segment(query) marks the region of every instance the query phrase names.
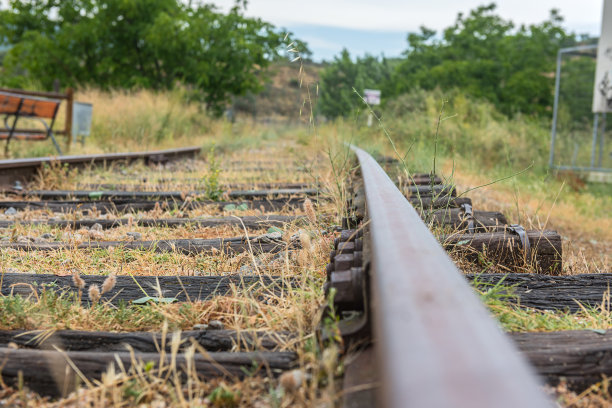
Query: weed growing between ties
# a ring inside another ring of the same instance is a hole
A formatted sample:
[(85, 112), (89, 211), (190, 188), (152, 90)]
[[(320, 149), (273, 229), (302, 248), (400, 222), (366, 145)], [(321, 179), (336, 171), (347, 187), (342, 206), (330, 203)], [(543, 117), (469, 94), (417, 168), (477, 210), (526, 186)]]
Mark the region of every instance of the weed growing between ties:
[(50, 164), (44, 163), (38, 172), (35, 182), (33, 184), (38, 188), (43, 188), (51, 190), (54, 189), (58, 189), (67, 184), (74, 183), (78, 170), (74, 168), (70, 168), (68, 164), (61, 164), (56, 161), (51, 161)]
[(204, 187), (205, 197), (211, 200), (216, 201), (220, 199), (223, 193), (223, 190), (220, 184), (219, 180), (219, 176), (221, 172), (219, 165), (215, 152), (214, 144), (210, 149), (207, 156), (208, 166), (209, 166), (208, 171), (206, 175), (203, 179), (203, 183)]
[(513, 332), (545, 331), (580, 330), (607, 330), (612, 324), (612, 314), (609, 310), (610, 306), (610, 293), (605, 293), (602, 297), (601, 304), (596, 307), (581, 306), (579, 311), (574, 313), (563, 311), (543, 310), (521, 307), (519, 298), (513, 292), (512, 286), (505, 285), (503, 281), (494, 285), (485, 284), (475, 279), (474, 287), (483, 302), (506, 331)]

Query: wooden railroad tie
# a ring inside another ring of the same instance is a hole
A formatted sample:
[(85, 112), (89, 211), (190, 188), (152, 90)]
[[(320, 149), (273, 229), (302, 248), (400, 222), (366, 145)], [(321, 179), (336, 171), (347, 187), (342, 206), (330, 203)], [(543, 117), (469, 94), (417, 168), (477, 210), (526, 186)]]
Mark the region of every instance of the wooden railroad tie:
[(612, 274), (606, 273), (555, 276), (530, 273), (485, 273), (481, 274), (466, 274), (467, 279), (471, 281), (483, 290), (498, 285), (508, 288), (506, 300), (521, 306), (542, 310), (556, 310), (574, 312), (580, 311), (582, 306), (589, 308), (602, 308), (607, 311), (612, 311), (611, 303), (606, 300), (610, 293)]
[(472, 204), (472, 199), (465, 197), (435, 196), (424, 196), (418, 197), (414, 196), (410, 196), (408, 199), (411, 204), (416, 208), (429, 209), (434, 209), (457, 208), (464, 204)]
[[(74, 330), (42, 330), (36, 331), (14, 330), (0, 330), (0, 347), (7, 347), (11, 343), (26, 349), (54, 350), (54, 346), (66, 351), (79, 351), (102, 352), (127, 351), (128, 347), (138, 353), (153, 353), (158, 352), (162, 349), (171, 353), (173, 333), (164, 334), (157, 332), (98, 332)], [(193, 344), (197, 344), (209, 352), (230, 351), (236, 348), (243, 350), (257, 351), (278, 351), (286, 344), (291, 344), (297, 337), (287, 332), (221, 330), (206, 329), (208, 330), (192, 330), (180, 332), (180, 345), (178, 350), (182, 352)]]
[(468, 218), (463, 208), (442, 208), (426, 212), (421, 209), (420, 214), (426, 224), (441, 225), (463, 230), (472, 229), (472, 233), (477, 232), (483, 232), (496, 230), (505, 228), (503, 226), (509, 224), (506, 218), (501, 212), (487, 211), (476, 211), (470, 212), (470, 217)]
[[(111, 364), (115, 367), (115, 372), (119, 371), (121, 365), (128, 373), (134, 364), (150, 363), (153, 369), (163, 366), (166, 372), (173, 366), (182, 377), (190, 375), (184, 371), (190, 366), (201, 381), (217, 378), (241, 378), (254, 375), (279, 376), (283, 371), (291, 369), (297, 364), (297, 355), (292, 352), (211, 352), (203, 354), (196, 352), (188, 363), (189, 357), (182, 353), (176, 354), (145, 353), (73, 351), (65, 352), (42, 350), (0, 348), (0, 359), (3, 363), (2, 376), (4, 383), (10, 386), (18, 387), (21, 382), (35, 392), (52, 397), (64, 396), (73, 391), (82, 380), (81, 376), (88, 380), (100, 380)], [(79, 372), (75, 373), (75, 367)]]
[(590, 386), (612, 376), (612, 332), (604, 330), (600, 331), (585, 330), (583, 331), (540, 332), (509, 333), (510, 337), (526, 357), (545, 382), (554, 386), (561, 381), (565, 381), (569, 389), (578, 392), (582, 392)]
[[(568, 389), (580, 393), (592, 385), (602, 381), (604, 376), (608, 377), (612, 376), (612, 332), (602, 331), (584, 330), (580, 331), (532, 332), (517, 332), (507, 333), (509, 337), (529, 362), (544, 383), (555, 386), (564, 381)], [(375, 398), (371, 388), (364, 388), (364, 384), (378, 385), (380, 381), (372, 367), (376, 364), (376, 357), (373, 349), (369, 347), (349, 356), (345, 362), (345, 377), (343, 383), (343, 389), (356, 390), (348, 395), (348, 400), (356, 405), (345, 404), (344, 406), (375, 406)]]
[(95, 219), (73, 220), (29, 220), (7, 221), (0, 220), (0, 228), (11, 228), (17, 225), (21, 225), (36, 226), (41, 225), (64, 229), (69, 228), (73, 229), (90, 228), (98, 223), (104, 229), (109, 229), (127, 225), (133, 225), (143, 227), (166, 227), (168, 228), (186, 226), (199, 227), (209, 227), (232, 226), (244, 227), (251, 230), (274, 227), (282, 228), (288, 224), (304, 221), (305, 217), (301, 216), (267, 215), (259, 216), (225, 217), (174, 218), (161, 219), (143, 218)]
[[(142, 192), (149, 191), (153, 192), (158, 191), (166, 191), (170, 186), (185, 185), (198, 185), (204, 181), (200, 178), (183, 178), (181, 179), (156, 179), (150, 184), (105, 183), (93, 183), (77, 184), (77, 188), (95, 191), (105, 190), (128, 191), (135, 191)], [(321, 186), (311, 183), (286, 183), (282, 182), (276, 183), (269, 183), (265, 182), (261, 183), (253, 182), (255, 183), (225, 183), (221, 185), (221, 190), (250, 190), (267, 189), (271, 190), (282, 189), (320, 189)], [(146, 178), (143, 183), (147, 182)]]
[(150, 200), (136, 200), (126, 199), (110, 201), (104, 200), (78, 200), (56, 201), (0, 201), (0, 209), (13, 208), (17, 210), (43, 210), (58, 213), (66, 213), (76, 211), (106, 213), (125, 213), (143, 211), (149, 211), (159, 208), (163, 210), (192, 210), (212, 206), (222, 210), (230, 205), (237, 207), (244, 206), (248, 209), (266, 211), (264, 212), (301, 208), (306, 198), (300, 197), (289, 197), (260, 200), (238, 201), (213, 201), (209, 200), (197, 201), (180, 201), (164, 200), (160, 201)]
[(444, 185), (409, 185), (403, 187), (403, 191), (409, 199), (414, 199), (418, 200), (420, 196), (421, 197), (434, 197), (441, 196), (456, 197), (456, 190), (454, 186)]
[[(188, 197), (196, 199), (207, 197), (206, 191), (191, 191), (187, 192), (177, 191), (95, 191), (91, 190), (87, 191), (69, 190), (30, 190), (22, 194), (29, 197), (35, 197), (41, 200), (51, 201), (64, 200), (123, 200), (127, 199), (138, 200), (166, 200), (183, 201)], [(269, 197), (288, 196), (317, 196), (322, 194), (322, 191), (318, 189), (298, 189), (289, 188), (285, 189), (247, 190), (240, 190), (230, 191), (223, 193), (230, 199), (264, 199)]]
[[(128, 304), (133, 301), (147, 297), (155, 299), (161, 297), (183, 302), (194, 302), (207, 300), (217, 296), (225, 296), (232, 293), (232, 289), (247, 290), (256, 297), (261, 298), (271, 295), (276, 295), (289, 288), (298, 285), (297, 281), (279, 276), (233, 275), (222, 276), (116, 276), (116, 285), (108, 292), (102, 295), (100, 302), (109, 302), (114, 305), (124, 302)], [(32, 297), (34, 290), (38, 296), (45, 290), (53, 290), (61, 294), (71, 295), (77, 298), (78, 289), (75, 285), (71, 276), (61, 276), (49, 274), (9, 273), (3, 273), (2, 278), (0, 292), (3, 296), (21, 296), (25, 298)], [(96, 284), (101, 287), (107, 276), (101, 275), (81, 275), (87, 286)], [(81, 304), (86, 305), (91, 304), (88, 291), (84, 290), (81, 295)]]
[(40, 244), (32, 243), (0, 243), (0, 249), (11, 249), (25, 251), (53, 251), (75, 249), (81, 250), (90, 249), (112, 249), (117, 248), (131, 250), (151, 251), (158, 253), (175, 252), (190, 255), (200, 254), (235, 253), (251, 252), (256, 253), (276, 253), (297, 247), (297, 243), (288, 244), (280, 239), (272, 239), (265, 236), (250, 238), (242, 237), (211, 239), (179, 239), (148, 241), (92, 241), (75, 244), (64, 242), (52, 242)]
[(493, 261), (508, 266), (532, 266), (538, 271), (552, 275), (559, 275), (562, 270), (562, 243), (560, 235), (555, 231), (539, 231), (526, 231), (526, 237), (529, 243), (529, 254), (525, 254), (525, 245), (520, 236), (509, 231), (471, 234), (460, 233), (437, 237), (447, 250), (456, 252), (475, 262), (483, 259)]

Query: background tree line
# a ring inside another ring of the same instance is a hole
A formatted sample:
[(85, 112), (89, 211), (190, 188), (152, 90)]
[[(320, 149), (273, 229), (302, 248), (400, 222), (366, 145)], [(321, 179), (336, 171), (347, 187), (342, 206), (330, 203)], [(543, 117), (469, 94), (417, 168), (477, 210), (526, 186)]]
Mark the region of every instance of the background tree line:
[[(306, 44), (283, 33), (269, 23), (242, 15), (247, 1), (241, 0), (226, 14), (201, 1), (157, 0), (11, 0), (0, 12), (0, 84), (11, 87), (35, 87), (51, 89), (56, 78), (64, 86), (89, 86), (105, 89), (143, 88), (161, 90), (183, 85), (191, 98), (203, 101), (211, 112), (219, 114), (237, 96), (253, 96), (262, 90), (273, 62), (288, 57), (285, 44), (292, 43), (306, 57), (311, 56)], [(457, 92), (493, 103), (499, 111), (509, 116), (520, 114), (541, 116), (550, 114), (553, 97), (555, 58), (559, 48), (597, 40), (568, 33), (562, 26), (563, 18), (554, 9), (547, 20), (539, 24), (519, 27), (497, 15), (495, 4), (476, 8), (466, 15), (459, 14), (454, 24), (438, 33), (423, 26), (419, 32), (407, 34), (407, 48), (401, 57), (392, 59), (367, 56), (353, 59), (345, 49), (321, 71), (318, 112), (329, 118), (348, 115), (364, 105), (352, 88), (360, 92), (365, 88), (382, 89), (383, 104), (415, 91), (439, 89), (448, 94)], [(574, 73), (563, 82), (564, 116), (577, 123), (590, 118), (590, 90), (594, 61), (582, 58), (566, 60), (563, 71)]]
[[(183, 2), (178, 0), (11, 0), (6, 8), (0, 10), (0, 51), (5, 46), (1, 69), (0, 84), (12, 87), (23, 87), (32, 82), (48, 90), (56, 79), (64, 86), (95, 86), (103, 89), (132, 88), (169, 89), (179, 84), (188, 87), (192, 97), (202, 100), (214, 113), (220, 113), (231, 96), (259, 91), (265, 78), (266, 68), (273, 60), (283, 57), (283, 43), (294, 41), (270, 24), (258, 19), (245, 17), (242, 13), (247, 1), (241, 1), (227, 14), (220, 13), (213, 6), (196, 1)], [(306, 45), (298, 41), (298, 46), (308, 53)]]
[[(407, 37), (408, 47), (401, 58), (391, 60), (369, 56), (352, 60), (346, 50), (331, 63), (321, 74), (321, 85), (320, 112), (327, 117), (346, 116), (363, 106), (351, 88), (362, 92), (364, 88), (381, 88), (384, 101), (392, 100), (399, 96), (419, 89), (430, 90), (438, 88), (445, 92), (458, 91), (474, 98), (484, 99), (494, 104), (499, 111), (511, 116), (518, 113), (530, 115), (548, 115), (552, 109), (555, 65), (557, 53), (560, 48), (597, 40), (569, 33), (562, 27), (563, 19), (556, 10), (552, 10), (548, 19), (540, 24), (516, 27), (513, 23), (497, 15), (495, 3), (476, 8), (467, 15), (459, 14), (454, 24), (440, 33), (422, 26), (419, 33), (409, 33)], [(592, 85), (595, 61), (587, 59), (569, 59), (563, 69), (582, 74), (564, 80), (563, 89), (571, 106), (569, 110), (574, 120), (583, 120), (591, 116), (589, 89)]]

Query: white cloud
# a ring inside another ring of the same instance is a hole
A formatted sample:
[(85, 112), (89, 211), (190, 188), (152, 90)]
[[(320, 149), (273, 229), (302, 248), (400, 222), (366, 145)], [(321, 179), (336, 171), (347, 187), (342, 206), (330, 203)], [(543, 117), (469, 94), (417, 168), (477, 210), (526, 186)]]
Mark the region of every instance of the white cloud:
[(337, 52), (339, 50), (343, 48), (343, 44), (329, 40), (319, 36), (306, 35), (299, 37), (299, 38), (306, 42), (311, 49), (324, 50)]
[[(417, 30), (419, 26), (423, 25), (439, 30), (452, 24), (460, 11), (465, 13), (479, 5), (488, 3), (488, 0), (432, 0), (428, 1), (406, 0), (311, 0), (307, 1), (279, 0), (250, 0), (248, 4), (247, 15), (259, 17), (279, 26), (289, 26), (303, 24), (313, 24), (364, 30), (400, 31), (404, 32)], [(571, 29), (580, 29), (584, 31), (586, 27), (591, 34), (597, 34), (601, 22), (602, 0), (503, 0), (497, 1), (499, 14), (519, 24), (523, 23), (527, 24), (540, 22), (548, 17), (550, 9), (559, 8), (566, 21), (565, 25)], [(225, 11), (234, 4), (234, 0), (212, 0)]]

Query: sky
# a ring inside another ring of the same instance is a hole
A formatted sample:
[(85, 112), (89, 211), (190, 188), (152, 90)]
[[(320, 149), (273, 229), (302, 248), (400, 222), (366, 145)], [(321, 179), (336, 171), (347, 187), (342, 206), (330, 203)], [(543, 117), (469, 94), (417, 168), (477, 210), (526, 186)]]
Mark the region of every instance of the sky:
[[(491, 3), (492, 0), (307, 0), (300, 1), (290, 0), (249, 0), (246, 15), (260, 18), (277, 26), (285, 28), (292, 32), (299, 38), (307, 42), (315, 60), (330, 60), (345, 47), (354, 55), (362, 55), (366, 53), (378, 56), (382, 54), (388, 57), (398, 56), (407, 46), (406, 33), (417, 31), (422, 25), (439, 31), (453, 24), (459, 11), (466, 14), (477, 6)], [(599, 36), (604, 0), (497, 0), (497, 14), (518, 24), (539, 23), (546, 20), (552, 8), (558, 8), (565, 19), (564, 26), (571, 31)], [(234, 0), (211, 0), (222, 10), (227, 10), (234, 4)]]

